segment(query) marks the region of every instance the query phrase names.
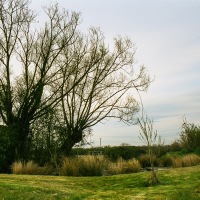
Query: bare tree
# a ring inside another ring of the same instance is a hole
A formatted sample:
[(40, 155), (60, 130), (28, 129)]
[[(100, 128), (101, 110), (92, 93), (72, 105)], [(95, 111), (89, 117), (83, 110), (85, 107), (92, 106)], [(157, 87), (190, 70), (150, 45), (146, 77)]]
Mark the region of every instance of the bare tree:
[[(146, 75), (144, 67), (141, 67), (138, 73), (134, 72), (133, 60), (135, 52), (135, 48), (130, 39), (126, 38), (124, 39), (120, 37), (114, 39), (114, 47), (112, 51), (104, 44), (104, 37), (100, 30), (95, 28), (91, 28), (88, 38), (82, 37), (74, 45), (72, 52), (76, 49), (76, 55), (72, 56), (76, 58), (76, 63), (79, 68), (85, 69), (85, 65), (91, 65), (93, 70), (86, 74), (80, 83), (72, 89), (70, 93), (62, 98), (60, 105), (62, 112), (62, 116), (60, 116), (62, 127), (63, 143), (61, 148), (64, 154), (69, 153), (72, 147), (83, 139), (85, 129), (93, 126), (106, 118), (117, 118), (126, 122), (131, 123), (134, 119), (134, 114), (139, 110), (138, 105), (134, 97), (134, 90), (138, 90), (143, 91), (147, 89), (150, 83), (150, 78)], [(65, 94), (66, 85), (62, 84), (60, 92)], [(75, 83), (75, 78), (70, 82), (73, 86)], [(69, 61), (69, 65), (73, 65), (73, 61)], [(67, 56), (65, 59), (69, 60)]]
[[(90, 66), (85, 66), (87, 67), (75, 76), (72, 74), (79, 71), (78, 66), (69, 67), (67, 61), (64, 56), (68, 51), (77, 39), (78, 34), (76, 30), (79, 23), (79, 14), (74, 12), (70, 13), (64, 10), (61, 12), (56, 4), (44, 9), (47, 15), (48, 19), (44, 27), (36, 29), (36, 23), (35, 25), (36, 15), (29, 8), (29, 1), (25, 0), (0, 0), (0, 113), (1, 119), (5, 126), (11, 128), (14, 135), (14, 141), (10, 146), (11, 152), (13, 149), (13, 159), (22, 159), (26, 158), (28, 146), (28, 140), (31, 124), (37, 119), (46, 113), (48, 107), (55, 107), (59, 101), (73, 89), (82, 79), (90, 69)], [(59, 85), (54, 84), (59, 80), (67, 86), (61, 95)], [(21, 76), (15, 77), (13, 73), (13, 68), (18, 68), (22, 70)], [(54, 90), (48, 89), (54, 85)]]

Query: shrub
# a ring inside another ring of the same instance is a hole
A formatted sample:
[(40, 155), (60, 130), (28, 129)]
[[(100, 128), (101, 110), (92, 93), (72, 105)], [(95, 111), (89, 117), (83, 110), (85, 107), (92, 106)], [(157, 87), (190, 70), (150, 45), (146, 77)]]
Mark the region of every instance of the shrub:
[(107, 146), (103, 148), (103, 153), (112, 161), (116, 161), (120, 158), (124, 158), (122, 159), (127, 160), (140, 156), (138, 155), (143, 154), (146, 152), (146, 147), (142, 146), (115, 146), (113, 147)]
[[(140, 155), (138, 159), (140, 163), (143, 168), (150, 167), (151, 167), (150, 159), (149, 155), (145, 154), (141, 154), (143, 155)], [(158, 166), (159, 164), (159, 162), (156, 156), (154, 155), (153, 154), (152, 158), (154, 166)]]
[(189, 151), (194, 151), (200, 149), (200, 126), (198, 125), (194, 125), (196, 124), (188, 123), (185, 119), (182, 125), (182, 131), (180, 135), (180, 141), (183, 146)]
[(146, 167), (150, 167), (151, 166), (149, 156), (147, 154), (144, 154), (140, 155), (138, 159), (139, 159), (140, 162), (142, 167), (145, 168)]
[(171, 157), (170, 157), (166, 155), (165, 155), (161, 157), (160, 160), (160, 165), (164, 167), (168, 167), (172, 166), (172, 162)]

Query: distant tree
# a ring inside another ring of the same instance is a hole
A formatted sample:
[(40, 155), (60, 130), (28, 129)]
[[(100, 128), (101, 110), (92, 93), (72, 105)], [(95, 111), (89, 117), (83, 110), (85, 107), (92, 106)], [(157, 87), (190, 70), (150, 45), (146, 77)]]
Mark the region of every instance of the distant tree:
[(186, 150), (191, 151), (199, 150), (200, 148), (200, 126), (192, 123), (188, 123), (186, 119), (184, 119), (183, 122), (182, 127), (182, 131), (180, 135), (180, 142), (181, 144)]
[(128, 143), (121, 143), (120, 146), (132, 146)]

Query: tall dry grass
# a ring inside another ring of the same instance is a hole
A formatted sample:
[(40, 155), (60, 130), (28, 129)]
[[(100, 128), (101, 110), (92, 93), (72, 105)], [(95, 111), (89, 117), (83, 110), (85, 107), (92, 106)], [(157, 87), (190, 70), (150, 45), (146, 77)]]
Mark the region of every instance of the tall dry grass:
[(62, 161), (60, 168), (60, 175), (71, 176), (78, 176), (79, 174), (79, 169), (78, 160), (75, 158), (64, 157), (63, 156)]
[(21, 161), (17, 161), (13, 163), (11, 167), (11, 172), (14, 174), (23, 174), (23, 163)]
[(83, 156), (79, 157), (79, 170), (81, 175), (84, 176), (101, 176), (105, 167), (107, 164), (107, 159), (103, 156), (99, 156), (90, 155), (86, 156)]
[(27, 174), (31, 175), (39, 173), (38, 172), (39, 166), (35, 163), (33, 161), (29, 161), (26, 163), (21, 161), (17, 161), (13, 163), (11, 167), (11, 170), (13, 174)]
[(171, 160), (171, 164), (173, 168), (178, 168), (182, 167), (182, 158), (180, 157), (174, 157), (170, 158)]
[(141, 168), (140, 162), (134, 158), (132, 159), (127, 161), (126, 164), (126, 172), (129, 173), (135, 173), (140, 172)]
[(187, 167), (194, 166), (200, 164), (200, 157), (198, 155), (194, 154), (190, 154), (185, 156), (182, 158), (182, 163), (183, 167)]
[(115, 162), (109, 162), (108, 166), (107, 167), (108, 172), (110, 175), (114, 175), (121, 174), (125, 173), (125, 161), (121, 158), (120, 158), (116, 161), (118, 162), (113, 163)]
[(43, 167), (39, 167), (36, 163), (32, 161), (25, 162), (19, 161), (17, 161), (13, 163), (11, 167), (11, 172), (14, 174), (18, 174), (35, 175), (49, 175), (53, 174), (54, 170), (52, 166), (48, 165), (46, 165)]
[(140, 171), (141, 167), (139, 160), (133, 159), (126, 161), (121, 158), (118, 159), (117, 162), (112, 162), (108, 160), (105, 156), (101, 156), (87, 155), (88, 156), (72, 157), (62, 157), (58, 170), (57, 168), (55, 169), (52, 165), (48, 165), (48, 164), (43, 167), (38, 166), (35, 162), (31, 161), (25, 162), (20, 161), (14, 162), (11, 168), (13, 174), (45, 175), (54, 175), (75, 176), (95, 176), (110, 175), (114, 175), (128, 173), (135, 173)]
[(114, 175), (128, 173), (136, 173), (140, 171), (141, 170), (141, 166), (139, 161), (135, 159), (133, 159), (126, 161), (121, 158), (119, 158), (116, 163), (110, 162), (107, 169), (109, 174)]
[(107, 159), (103, 156), (85, 155), (87, 156), (80, 156), (77, 158), (72, 158), (64, 157), (62, 158), (62, 162), (60, 168), (60, 175), (75, 176), (101, 176), (105, 167), (106, 167), (107, 163)]
[(31, 175), (38, 174), (39, 168), (39, 166), (35, 163), (32, 161), (29, 161), (26, 163), (24, 163), (23, 168), (24, 175), (25, 174)]
[(200, 164), (200, 157), (198, 155), (194, 154), (190, 154), (186, 155), (182, 157), (170, 158), (171, 159), (172, 167), (176, 168), (183, 167), (189, 167), (194, 166)]

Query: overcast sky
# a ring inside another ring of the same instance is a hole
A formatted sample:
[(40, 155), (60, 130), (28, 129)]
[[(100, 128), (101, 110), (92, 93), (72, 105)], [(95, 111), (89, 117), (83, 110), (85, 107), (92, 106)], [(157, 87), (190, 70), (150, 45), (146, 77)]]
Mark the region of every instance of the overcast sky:
[[(127, 36), (130, 37), (137, 47), (137, 51), (135, 58), (138, 64), (144, 64), (150, 76), (156, 80), (150, 86), (148, 92), (141, 94), (145, 109), (149, 117), (154, 120), (154, 127), (167, 144), (171, 142), (180, 134), (182, 121), (184, 114), (189, 122), (200, 124), (200, 0), (57, 0), (60, 6), (73, 11), (81, 12), (82, 22), (80, 29), (85, 32), (90, 26), (100, 27), (105, 36), (108, 43), (112, 43), (112, 38), (117, 35)], [(94, 132), (92, 139), (97, 147), (102, 137), (102, 145), (119, 145), (122, 143), (128, 143), (132, 145), (139, 145), (143, 143), (138, 139), (139, 131), (139, 127), (135, 126), (128, 126), (122, 123), (118, 123), (115, 120), (99, 125), (93, 128)], [(40, 11), (41, 5), (46, 5), (55, 1), (45, 0), (32, 0), (32, 7), (41, 15)]]

